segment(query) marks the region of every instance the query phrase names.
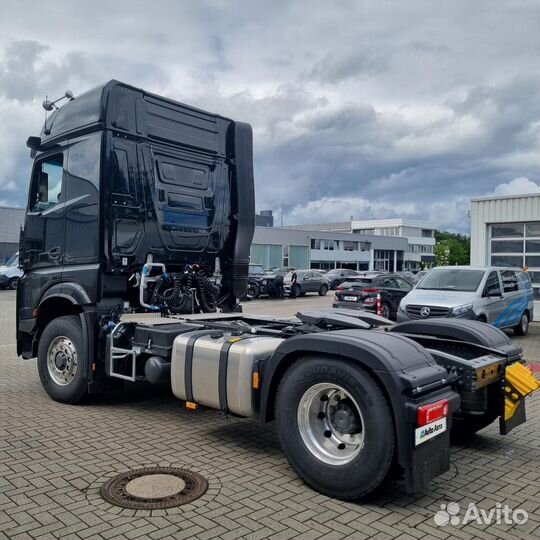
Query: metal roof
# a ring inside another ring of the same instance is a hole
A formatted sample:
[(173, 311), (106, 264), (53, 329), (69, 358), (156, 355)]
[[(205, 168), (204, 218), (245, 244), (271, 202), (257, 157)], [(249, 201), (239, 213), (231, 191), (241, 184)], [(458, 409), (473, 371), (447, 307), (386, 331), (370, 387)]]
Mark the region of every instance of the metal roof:
[(20, 230), (24, 222), (25, 210), (24, 208), (0, 206), (0, 243), (19, 243), (19, 238)]

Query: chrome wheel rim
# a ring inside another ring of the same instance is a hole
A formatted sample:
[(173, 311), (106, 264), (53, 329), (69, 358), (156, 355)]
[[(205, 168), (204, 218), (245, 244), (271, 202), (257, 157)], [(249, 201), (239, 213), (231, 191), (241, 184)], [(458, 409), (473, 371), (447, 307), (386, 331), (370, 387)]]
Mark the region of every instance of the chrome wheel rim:
[(300, 434), (305, 445), (312, 455), (322, 462), (332, 465), (343, 465), (352, 461), (360, 452), (364, 444), (364, 423), (360, 407), (351, 395), (343, 387), (330, 383), (318, 383), (309, 388), (300, 398), (297, 414), (297, 421)]
[(52, 340), (48, 348), (47, 357), (47, 366), (49, 374), (54, 383), (60, 386), (65, 386), (71, 383), (77, 373), (78, 363), (78, 356), (74, 345), (69, 338), (62, 336), (58, 336)]
[(381, 316), (384, 318), (389, 318), (390, 312), (389, 307), (385, 305), (384, 304), (381, 308)]

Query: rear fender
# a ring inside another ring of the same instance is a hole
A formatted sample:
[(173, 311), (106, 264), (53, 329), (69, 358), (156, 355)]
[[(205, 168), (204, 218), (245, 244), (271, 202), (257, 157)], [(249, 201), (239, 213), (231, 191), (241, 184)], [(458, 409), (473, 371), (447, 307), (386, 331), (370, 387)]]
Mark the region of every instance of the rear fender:
[[(446, 380), (447, 374), (445, 369), (437, 365), (432, 356), (417, 343), (406, 337), (382, 331), (352, 329), (326, 332), (296, 336), (284, 341), (276, 350), (265, 366), (261, 391), (261, 422), (266, 423), (274, 419), (275, 397), (280, 381), (289, 366), (296, 362), (301, 362), (306, 355), (313, 355), (344, 358), (361, 366), (370, 372), (386, 395), (392, 410), (396, 432), (397, 462), (414, 477), (413, 469), (418, 467), (418, 454), (414, 447), (414, 428), (416, 424), (416, 408), (418, 404), (437, 400), (442, 395), (450, 400), (450, 415), (447, 422), (451, 423), (451, 413), (459, 407), (459, 397), (451, 391)], [(448, 465), (447, 449), (449, 444), (447, 433), (429, 442), (441, 448), (438, 454), (443, 456), (439, 471)]]

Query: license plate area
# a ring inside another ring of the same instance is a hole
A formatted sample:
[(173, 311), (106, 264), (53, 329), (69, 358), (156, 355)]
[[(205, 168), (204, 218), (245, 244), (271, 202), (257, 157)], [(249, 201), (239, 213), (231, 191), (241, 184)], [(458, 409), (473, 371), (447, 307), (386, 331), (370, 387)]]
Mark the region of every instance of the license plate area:
[(421, 427), (415, 429), (415, 446), (418, 446), (431, 439), (445, 432), (447, 428), (447, 418), (443, 416), (443, 418), (427, 424)]
[(355, 296), (344, 296), (344, 301), (350, 301), (354, 302), (357, 301), (357, 297)]

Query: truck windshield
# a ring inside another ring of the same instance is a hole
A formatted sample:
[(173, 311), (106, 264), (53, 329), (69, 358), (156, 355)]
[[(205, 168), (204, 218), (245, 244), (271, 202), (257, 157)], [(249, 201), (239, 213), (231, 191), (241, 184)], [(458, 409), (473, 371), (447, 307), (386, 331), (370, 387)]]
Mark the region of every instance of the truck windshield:
[(439, 269), (435, 268), (430, 271), (423, 279), (417, 287), (417, 289), (434, 290), (449, 290), (467, 292), (473, 292), (477, 290), (484, 274), (484, 270), (452, 269)]

